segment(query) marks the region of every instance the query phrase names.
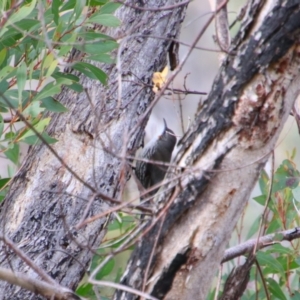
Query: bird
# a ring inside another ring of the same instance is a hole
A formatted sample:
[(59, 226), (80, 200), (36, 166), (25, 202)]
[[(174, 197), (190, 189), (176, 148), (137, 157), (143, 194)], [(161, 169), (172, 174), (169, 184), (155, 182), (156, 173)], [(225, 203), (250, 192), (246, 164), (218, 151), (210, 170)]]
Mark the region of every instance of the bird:
[[(136, 176), (139, 180), (144, 189), (146, 190), (162, 182), (165, 176), (168, 169), (168, 166), (163, 165), (152, 162), (147, 162), (146, 160), (159, 162), (160, 163), (169, 163), (171, 159), (173, 151), (177, 141), (176, 137), (173, 131), (168, 128), (165, 118), (164, 121), (164, 127), (162, 133), (158, 137), (156, 136), (147, 143), (142, 151), (140, 156), (136, 164), (135, 172)], [(148, 195), (155, 195), (160, 187), (155, 188), (157, 189), (150, 191)]]

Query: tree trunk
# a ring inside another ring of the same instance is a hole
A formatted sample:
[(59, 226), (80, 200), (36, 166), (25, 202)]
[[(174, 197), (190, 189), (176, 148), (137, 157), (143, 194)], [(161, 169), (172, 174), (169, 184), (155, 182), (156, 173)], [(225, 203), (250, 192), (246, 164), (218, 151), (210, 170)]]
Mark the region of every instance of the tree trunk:
[[(121, 282), (137, 289), (142, 289), (159, 299), (205, 299), (223, 256), (225, 248), (238, 219), (248, 200), (252, 189), (261, 171), (273, 150), (283, 125), (289, 114), (300, 89), (299, 71), (300, 67), (300, 11), (299, 2), (295, 0), (281, 1), (254, 1), (249, 1), (241, 29), (221, 66), (205, 104), (197, 114), (194, 122), (179, 143), (180, 149), (174, 164), (178, 166), (176, 176), (169, 175), (173, 180), (168, 184), (169, 191), (160, 196), (156, 195), (156, 200), (161, 202), (163, 207), (151, 223), (152, 229), (140, 241), (135, 249)], [(119, 291), (115, 294), (115, 299), (136, 299), (134, 295)]]
[[(172, 9), (153, 11), (140, 10), (124, 6), (118, 10), (117, 15), (122, 20), (122, 27), (107, 33), (121, 40), (119, 62), (119, 70), (114, 66), (100, 66), (109, 76), (108, 85), (104, 86), (96, 81), (80, 76), (82, 84), (86, 89), (86, 93), (77, 94), (65, 88), (59, 96), (59, 100), (69, 109), (69, 113), (52, 115), (52, 120), (49, 129), (50, 134), (59, 141), (51, 146), (63, 163), (44, 145), (33, 147), (11, 184), (9, 193), (1, 207), (1, 234), (10, 238), (16, 246), (29, 256), (35, 264), (51, 276), (54, 280), (74, 290), (86, 270), (93, 253), (92, 249), (99, 245), (106, 232), (105, 227), (109, 220), (109, 214), (79, 229), (78, 225), (86, 217), (108, 211), (110, 205), (109, 198), (122, 200), (122, 193), (129, 174), (129, 167), (125, 155), (133, 155), (142, 142), (143, 132), (150, 110), (143, 116), (154, 97), (151, 86), (152, 73), (161, 70), (166, 64), (166, 55), (171, 38), (176, 38), (185, 14), (186, 5), (178, 5)], [(34, 278), (38, 278), (37, 274), (8, 246), (2, 241), (0, 255), (1, 267), (11, 268), (15, 271), (26, 273)], [(0, 285), (0, 299), (40, 299), (41, 297), (2, 281)], [(176, 0), (152, 0), (145, 3), (146, 7), (160, 7), (178, 4)], [(144, 5), (135, 1), (127, 1), (133, 5)], [(138, 78), (143, 85), (133, 84)], [(119, 86), (118, 75), (121, 79), (123, 85)]]

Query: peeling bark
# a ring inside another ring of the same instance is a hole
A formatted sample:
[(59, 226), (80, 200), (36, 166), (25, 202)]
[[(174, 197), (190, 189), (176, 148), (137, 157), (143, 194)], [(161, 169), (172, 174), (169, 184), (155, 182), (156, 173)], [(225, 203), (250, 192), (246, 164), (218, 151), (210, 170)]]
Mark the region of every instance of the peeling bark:
[[(109, 220), (109, 215), (78, 229), (75, 228), (83, 218), (107, 211), (111, 204), (105, 197), (121, 199), (121, 194), (129, 174), (125, 156), (134, 154), (142, 141), (145, 122), (149, 115), (142, 121), (141, 118), (154, 97), (151, 88), (131, 83), (138, 79), (146, 84), (150, 85), (153, 72), (160, 70), (166, 65), (166, 56), (170, 43), (170, 39), (177, 36), (185, 14), (186, 5), (155, 12), (130, 8), (126, 6), (121, 7), (116, 14), (122, 21), (122, 27), (106, 32), (118, 39), (124, 38), (121, 43), (119, 70), (114, 66), (99, 65), (109, 76), (108, 86), (104, 87), (99, 82), (80, 76), (81, 82), (88, 92), (79, 94), (65, 88), (59, 96), (59, 100), (69, 109), (69, 113), (52, 115), (52, 120), (49, 129), (50, 134), (59, 140), (52, 147), (68, 167), (72, 169), (83, 182), (79, 181), (44, 145), (33, 147), (23, 165), (11, 183), (10, 190), (1, 208), (1, 234), (7, 236), (42, 269), (61, 285), (74, 289), (86, 271), (94, 249), (99, 245), (106, 232), (105, 228)], [(5, 244), (1, 241), (0, 256), (0, 263), (2, 267), (25, 273), (33, 278), (38, 278), (37, 274)], [(8, 283), (0, 281), (0, 299), (41, 299), (42, 297)], [(144, 3), (133, 1), (127, 3), (149, 7), (161, 7), (175, 4), (179, 1), (155, 0)], [(118, 77), (120, 73), (123, 93), (118, 98)], [(84, 212), (90, 206), (85, 217)]]
[[(178, 172), (168, 187), (174, 188), (155, 198), (165, 207), (151, 223), (158, 223), (139, 243), (133, 253), (121, 283), (140, 289), (147, 282), (145, 291), (161, 299), (205, 299), (222, 258), (232, 231), (247, 201), (259, 175), (274, 148), (281, 129), (290, 112), (294, 102), (299, 94), (300, 46), (300, 9), (298, 1), (250, 1), (245, 13), (243, 25), (219, 71), (204, 106), (180, 142), (180, 149), (175, 162), (182, 172)], [(119, 291), (115, 295), (115, 299), (136, 299), (134, 295)], [(150, 270), (147, 278), (143, 278), (151, 255)], [(161, 228), (158, 242), (154, 243), (157, 238), (158, 228)], [(166, 204), (163, 199), (169, 199)]]

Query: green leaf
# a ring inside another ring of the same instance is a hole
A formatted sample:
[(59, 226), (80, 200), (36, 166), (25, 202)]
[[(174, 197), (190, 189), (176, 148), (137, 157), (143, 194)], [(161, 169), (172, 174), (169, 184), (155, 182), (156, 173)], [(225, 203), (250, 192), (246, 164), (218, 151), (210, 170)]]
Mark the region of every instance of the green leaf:
[(263, 169), (261, 172), (259, 179), (259, 183), (260, 189), (262, 193), (263, 194), (267, 195), (269, 191), (269, 177), (265, 170)]
[(73, 84), (68, 86), (68, 88), (69, 88), (73, 90), (74, 90), (74, 91), (79, 93), (83, 91), (83, 89), (82, 85), (77, 83), (73, 83)]
[(15, 164), (17, 165), (19, 161), (19, 144), (14, 143), (12, 148), (9, 149), (4, 152), (5, 156)]
[(56, 85), (58, 84), (52, 82), (48, 84), (33, 98), (33, 101), (37, 101), (47, 97), (52, 96), (56, 94), (60, 93), (61, 89), (61, 85)]
[(100, 53), (104, 53), (109, 52), (117, 48), (118, 47), (118, 43), (112, 40), (105, 40), (103, 41), (91, 44), (90, 43), (78, 45), (75, 46), (75, 48), (83, 52), (87, 52), (89, 54), (95, 55), (99, 55)]
[(109, 1), (110, 0), (89, 0), (89, 6), (93, 6), (92, 7), (96, 6), (103, 5)]
[(101, 280), (104, 277), (108, 275), (112, 272), (113, 269), (115, 264), (115, 260), (114, 259), (110, 259), (112, 260), (109, 260), (97, 274), (96, 277), (97, 280)]
[(265, 205), (265, 203), (267, 196), (265, 195), (259, 195), (261, 196), (254, 197), (253, 200), (254, 200), (258, 203), (263, 206)]
[(33, 102), (31, 102), (26, 108), (23, 112), (23, 115), (26, 117), (31, 117), (31, 119), (36, 118), (40, 113), (44, 111), (44, 108), (41, 107), (39, 102), (37, 101)]
[(282, 229), (282, 225), (279, 218), (274, 218), (269, 222), (268, 227), (266, 231), (266, 234), (271, 234), (277, 231)]
[(292, 297), (289, 299), (294, 300), (299, 300), (300, 298), (300, 292), (298, 291), (294, 291)]
[[(85, 297), (89, 299), (93, 299), (91, 297), (93, 294), (94, 296), (93, 285), (89, 283), (86, 283), (81, 285), (77, 288), (76, 293), (76, 295), (83, 297)], [(102, 296), (101, 294), (101, 298), (102, 300)]]
[(68, 79), (72, 81), (79, 82), (79, 78), (76, 76), (72, 74), (63, 73), (61, 72), (56, 72), (51, 76), (55, 79), (64, 78), (64, 79)]
[(16, 27), (21, 29), (23, 31), (27, 31), (29, 33), (34, 30), (39, 29), (41, 25), (40, 22), (40, 21), (33, 19), (27, 18), (25, 18), (16, 23), (15, 24)]
[(56, 83), (58, 85), (70, 85), (74, 82), (73, 81), (69, 79), (64, 77), (59, 77), (61, 78), (57, 78)]
[(25, 62), (22, 62), (20, 66), (18, 66), (17, 71), (17, 84), (18, 88), (19, 102), (20, 104), (22, 101), (22, 93), (24, 89), (27, 77), (27, 68)]
[(293, 251), (289, 248), (285, 247), (280, 244), (276, 244), (266, 250), (266, 253), (271, 253), (269, 254), (273, 253), (278, 254), (278, 253), (283, 254), (292, 255), (293, 253)]
[(11, 179), (12, 178), (4, 178), (0, 179), (0, 189), (3, 189)]
[(57, 112), (66, 112), (69, 110), (58, 101), (51, 97), (47, 97), (42, 100), (42, 104), (41, 107), (43, 107), (50, 111)]
[(280, 263), (271, 255), (265, 252), (260, 251), (260, 252), (257, 253), (257, 259), (260, 265), (263, 266), (270, 268), (272, 274), (275, 274), (280, 273), (282, 277), (283, 275), (284, 277), (284, 270)]
[(98, 55), (91, 55), (87, 57), (87, 59), (96, 61), (109, 64), (116, 63), (116, 60), (109, 55), (105, 53), (102, 53)]
[(0, 53), (0, 67), (5, 60), (7, 55), (7, 49), (5, 48), (1, 50)]
[(8, 131), (5, 135), (5, 140), (8, 141), (12, 141), (15, 137), (15, 133), (11, 131), (9, 133)]
[[(40, 144), (43, 142), (35, 135), (31, 135), (33, 136), (29, 136), (23, 139), (23, 142), (30, 145)], [(50, 136), (45, 132), (44, 131), (41, 135), (47, 144), (52, 144), (57, 142), (58, 140)]]
[(287, 300), (287, 299), (282, 290), (282, 286), (281, 288), (278, 283), (272, 278), (267, 278), (266, 281), (268, 284), (269, 289), (271, 292), (273, 296), (272, 299), (275, 297), (281, 300)]
[(112, 15), (108, 14), (101, 14), (100, 12), (98, 13), (93, 15), (86, 21), (89, 23), (94, 23), (99, 24), (104, 26), (113, 27), (117, 27), (121, 25), (121, 23), (119, 19)]
[(74, 12), (75, 12), (75, 20), (77, 20), (82, 14), (84, 8), (86, 4), (86, 1), (84, 0), (76, 0)]
[(105, 34), (97, 32), (91, 31), (85, 31), (85, 30), (78, 33), (78, 37), (82, 40), (83, 40), (87, 43), (89, 40), (92, 44), (94, 42), (98, 42), (108, 40), (114, 40), (113, 38)]
[(298, 186), (298, 187), (292, 190), (293, 195), (294, 199), (298, 202), (300, 202), (300, 186)]
[(7, 78), (8, 75), (12, 75), (11, 74), (15, 69), (11, 66), (5, 66), (4, 68), (0, 70), (0, 81), (4, 80), (3, 79)]
[(68, 10), (70, 10), (74, 8), (76, 3), (76, 0), (71, 0), (63, 2), (64, 4), (61, 10), (61, 12)]
[(59, 52), (58, 51), (58, 56), (63, 56), (67, 54), (73, 47), (73, 43), (75, 42), (77, 38), (77, 34), (73, 33), (72, 33), (70, 37), (65, 41), (64, 40), (65, 45), (61, 46)]
[(102, 70), (88, 63), (82, 62), (78, 62), (73, 65), (73, 68), (81, 72), (87, 76), (93, 79), (98, 79), (102, 84), (106, 84), (107, 76)]
[(56, 25), (58, 25), (59, 19), (59, 7), (62, 5), (63, 1), (61, 0), (52, 0), (52, 5), (51, 10), (53, 15), (53, 19)]
[(100, 12), (100, 14), (111, 14), (115, 12), (122, 4), (120, 3), (109, 2), (107, 3), (101, 7)]
[(294, 189), (299, 186), (300, 173), (296, 168), (296, 167), (293, 162), (289, 161), (290, 160), (284, 160), (280, 166), (276, 171), (274, 175), (272, 192), (274, 193), (287, 187)]
[(1, 96), (1, 95), (5, 93), (5, 91), (6, 93), (8, 89), (8, 85), (7, 81), (1, 81), (0, 84), (0, 98)]
[[(50, 117), (43, 119), (38, 122), (38, 123), (33, 126), (37, 132), (42, 133), (45, 129), (47, 125), (48, 125), (50, 121)], [(28, 137), (31, 136), (35, 136), (35, 132), (33, 130), (29, 129), (19, 138), (19, 140), (23, 140)]]
[(19, 9), (12, 14), (11, 15), (6, 23), (5, 23), (0, 32), (0, 36), (2, 36), (6, 30), (4, 30), (5, 28), (6, 27), (11, 24), (14, 24), (19, 21), (25, 18), (32, 12), (36, 5), (37, 0), (30, 0), (32, 1), (28, 3), (28, 2)]
[(0, 113), (0, 138), (2, 136), (4, 127), (4, 121), (2, 116)]

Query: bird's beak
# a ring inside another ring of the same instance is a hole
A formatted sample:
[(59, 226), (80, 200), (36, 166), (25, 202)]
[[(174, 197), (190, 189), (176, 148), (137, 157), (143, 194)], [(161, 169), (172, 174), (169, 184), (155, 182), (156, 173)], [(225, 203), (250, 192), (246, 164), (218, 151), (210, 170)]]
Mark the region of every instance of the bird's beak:
[(164, 127), (165, 125), (164, 130), (165, 131), (166, 131), (168, 127), (167, 126), (166, 120), (163, 118), (164, 122)]

